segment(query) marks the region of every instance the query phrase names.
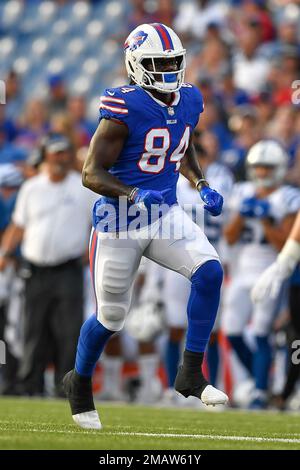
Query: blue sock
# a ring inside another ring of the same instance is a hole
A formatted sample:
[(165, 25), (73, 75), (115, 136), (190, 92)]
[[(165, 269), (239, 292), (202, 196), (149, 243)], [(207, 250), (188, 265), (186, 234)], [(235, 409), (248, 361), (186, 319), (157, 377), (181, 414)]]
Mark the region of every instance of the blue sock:
[(207, 360), (209, 372), (209, 380), (211, 385), (215, 386), (217, 382), (218, 371), (219, 361), (219, 351), (218, 342), (217, 340), (212, 343), (208, 343), (207, 354)]
[(170, 388), (174, 386), (175, 380), (177, 373), (180, 357), (180, 346), (181, 346), (180, 342), (176, 342), (169, 339), (167, 345), (166, 350), (166, 354), (165, 358), (166, 362), (166, 369), (168, 381), (168, 385)]
[(229, 341), (233, 349), (236, 353), (238, 357), (241, 362), (251, 375), (252, 375), (252, 371), (253, 367), (252, 366), (253, 358), (252, 353), (246, 344), (243, 337), (240, 335), (230, 335), (226, 337)]
[(85, 321), (81, 328), (77, 349), (75, 365), (75, 369), (78, 374), (84, 376), (91, 377), (97, 362), (102, 352), (107, 341), (115, 332), (107, 329), (97, 320), (96, 315), (93, 315)]
[(266, 336), (256, 336), (256, 349), (254, 353), (254, 363), (253, 370), (255, 381), (256, 389), (267, 391), (268, 387), (269, 371), (271, 366), (272, 358), (272, 351), (271, 346), (269, 342), (269, 338)]
[(210, 336), (215, 320), (219, 304), (220, 296), (220, 292), (223, 276), (223, 271), (220, 263), (216, 260), (209, 260), (196, 270), (191, 279), (191, 291), (187, 308), (188, 324), (186, 344), (186, 350), (193, 352), (204, 352)]

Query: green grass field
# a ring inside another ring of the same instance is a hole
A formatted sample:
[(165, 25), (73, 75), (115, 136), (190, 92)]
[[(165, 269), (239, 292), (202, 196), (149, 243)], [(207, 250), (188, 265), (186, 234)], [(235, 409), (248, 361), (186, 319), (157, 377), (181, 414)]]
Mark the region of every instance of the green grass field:
[(121, 449), (166, 450), (181, 449), (185, 450), (224, 449), (300, 449), (300, 415), (266, 412), (250, 413), (235, 411), (217, 412), (208, 412), (190, 409), (168, 409), (127, 405), (97, 405), (103, 426), (102, 431), (84, 431), (74, 425), (66, 401), (0, 398), (0, 449)]

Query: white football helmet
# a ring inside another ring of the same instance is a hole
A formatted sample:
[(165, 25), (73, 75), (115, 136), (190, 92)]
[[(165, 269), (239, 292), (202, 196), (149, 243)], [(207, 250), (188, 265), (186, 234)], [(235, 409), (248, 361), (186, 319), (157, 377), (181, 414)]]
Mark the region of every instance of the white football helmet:
[(139, 341), (144, 342), (152, 341), (155, 337), (164, 331), (165, 327), (165, 322), (164, 309), (162, 304), (153, 302), (146, 302), (132, 309), (129, 315), (125, 324), (125, 327), (128, 333), (134, 338)]
[[(186, 65), (185, 55), (186, 51), (183, 47), (179, 38), (172, 29), (160, 23), (140, 25), (132, 31), (124, 43), (125, 61), (126, 68), (129, 78), (135, 82), (135, 84), (147, 89), (154, 89), (163, 93), (169, 93), (179, 90), (184, 80), (184, 76)], [(172, 59), (173, 57), (176, 61), (178, 70), (174, 71), (164, 72), (158, 68), (157, 59)], [(151, 69), (149, 68), (149, 62)]]
[[(261, 140), (251, 147), (248, 153), (246, 161), (248, 177), (259, 187), (271, 187), (276, 186), (282, 182), (286, 174), (288, 163), (288, 155), (280, 144), (272, 140)], [(263, 166), (272, 168), (273, 170), (271, 174), (268, 178), (258, 178), (254, 168), (258, 166)]]

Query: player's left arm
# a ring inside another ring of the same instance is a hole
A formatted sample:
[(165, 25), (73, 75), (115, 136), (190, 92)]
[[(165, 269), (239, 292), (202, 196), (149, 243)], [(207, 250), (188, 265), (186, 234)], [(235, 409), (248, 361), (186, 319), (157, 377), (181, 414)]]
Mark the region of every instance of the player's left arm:
[(181, 161), (180, 169), (180, 173), (182, 174), (200, 190), (204, 186), (209, 186), (209, 185), (205, 178), (204, 173), (199, 163), (196, 152), (193, 142), (193, 136), (191, 136), (189, 142), (184, 158)]
[(223, 197), (216, 191), (210, 188), (203, 171), (199, 163), (193, 142), (191, 137), (185, 155), (181, 161), (180, 169), (180, 173), (184, 175), (189, 181), (193, 183), (199, 192), (201, 199), (205, 202), (204, 208), (208, 211), (214, 216), (220, 215), (223, 205)]
[(270, 244), (278, 251), (280, 251), (285, 243), (293, 226), (295, 219), (295, 214), (288, 214), (281, 222), (279, 225), (274, 225), (269, 218), (265, 218), (261, 219), (261, 221), (264, 232), (265, 237)]

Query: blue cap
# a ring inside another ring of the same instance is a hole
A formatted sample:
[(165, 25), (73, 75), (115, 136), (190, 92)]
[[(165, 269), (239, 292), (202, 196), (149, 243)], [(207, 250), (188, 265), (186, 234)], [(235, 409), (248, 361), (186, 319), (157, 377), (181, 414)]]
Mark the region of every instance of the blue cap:
[(63, 76), (60, 74), (53, 74), (48, 77), (48, 85), (52, 88), (62, 83), (64, 80)]

